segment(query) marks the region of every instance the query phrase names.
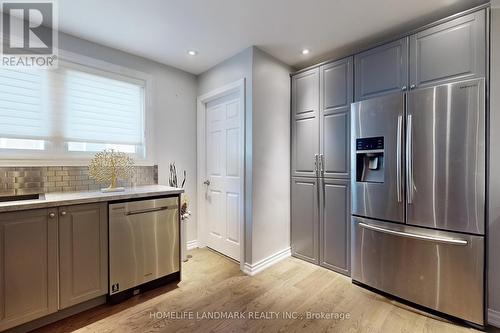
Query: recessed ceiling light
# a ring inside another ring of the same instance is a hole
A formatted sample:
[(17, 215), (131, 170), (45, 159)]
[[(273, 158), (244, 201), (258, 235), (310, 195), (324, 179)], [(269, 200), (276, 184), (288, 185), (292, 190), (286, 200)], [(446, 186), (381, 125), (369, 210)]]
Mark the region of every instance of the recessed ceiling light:
[(310, 53), (310, 50), (308, 49), (303, 49), (302, 52), (303, 55), (306, 55)]
[(193, 50), (188, 50), (188, 51), (187, 53), (191, 56), (195, 56), (199, 53), (197, 51)]

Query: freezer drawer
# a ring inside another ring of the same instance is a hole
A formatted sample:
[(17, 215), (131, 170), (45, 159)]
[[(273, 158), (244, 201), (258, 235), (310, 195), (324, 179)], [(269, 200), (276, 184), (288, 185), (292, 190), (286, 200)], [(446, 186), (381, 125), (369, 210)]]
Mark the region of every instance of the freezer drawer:
[(484, 324), (484, 237), (432, 230), (392, 223), (353, 217), (351, 234), (352, 238), (352, 279), (385, 292), (412, 302), (480, 325)]

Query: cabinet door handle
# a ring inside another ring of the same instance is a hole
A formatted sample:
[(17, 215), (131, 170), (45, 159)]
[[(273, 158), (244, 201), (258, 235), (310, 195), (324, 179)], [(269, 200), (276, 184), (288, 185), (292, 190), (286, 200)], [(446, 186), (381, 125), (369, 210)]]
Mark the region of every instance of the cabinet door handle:
[(55, 218), (56, 214), (54, 212), (50, 212), (48, 216), (50, 217), (48, 218)]
[(417, 85), (413, 84), (410, 86), (410, 90), (411, 88), (412, 90), (416, 88), (416, 86)]
[(323, 173), (324, 173), (324, 163), (325, 165), (324, 159), (324, 155), (322, 154), (320, 154), (320, 172)]
[(401, 89), (402, 91), (406, 91), (407, 90), (407, 86), (402, 86)]
[(66, 211), (61, 211), (60, 215), (63, 216), (65, 216), (67, 214)]
[(317, 175), (318, 171), (318, 156), (320, 155), (316, 154), (314, 156), (314, 171)]

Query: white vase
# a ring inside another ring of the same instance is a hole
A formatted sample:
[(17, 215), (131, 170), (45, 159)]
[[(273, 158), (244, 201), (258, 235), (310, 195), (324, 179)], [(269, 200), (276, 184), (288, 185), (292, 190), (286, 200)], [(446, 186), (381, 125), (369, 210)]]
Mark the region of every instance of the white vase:
[(181, 258), (182, 262), (186, 262), (188, 260), (187, 255), (187, 222), (188, 218), (186, 217), (182, 217), (181, 220)]

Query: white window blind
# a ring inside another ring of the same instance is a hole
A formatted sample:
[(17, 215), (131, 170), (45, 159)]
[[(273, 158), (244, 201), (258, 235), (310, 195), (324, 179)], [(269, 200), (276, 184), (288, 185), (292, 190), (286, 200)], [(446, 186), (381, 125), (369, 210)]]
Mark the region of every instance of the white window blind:
[[(144, 151), (144, 97), (145, 81), (71, 63), (61, 62), (57, 70), (31, 70), (23, 71), (0, 68), (0, 139), (18, 139), (41, 140), (51, 143), (48, 147), (65, 146), (66, 151), (95, 151), (102, 147), (123, 147), (124, 151)], [(15, 150), (17, 146), (12, 145)]]
[(44, 85), (44, 74), (42, 70), (37, 70), (23, 71), (0, 68), (0, 138), (19, 139), (47, 139), (50, 135), (50, 130), (47, 124), (48, 114), (45, 106), (43, 89)]
[(57, 116), (61, 118), (58, 122), (63, 124), (62, 138), (66, 141), (137, 145), (142, 144), (143, 130), (143, 85), (131, 83), (69, 68), (62, 67), (52, 73), (53, 77), (55, 99), (60, 101), (56, 107)]

